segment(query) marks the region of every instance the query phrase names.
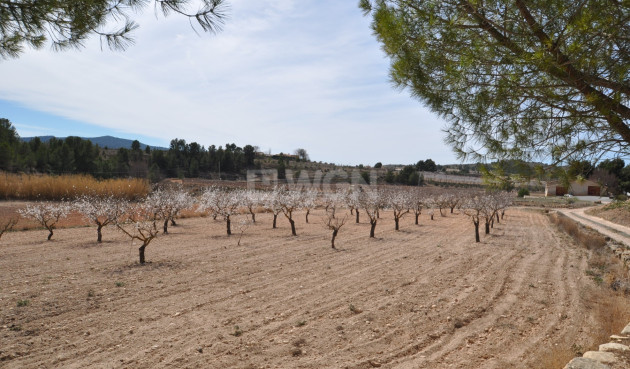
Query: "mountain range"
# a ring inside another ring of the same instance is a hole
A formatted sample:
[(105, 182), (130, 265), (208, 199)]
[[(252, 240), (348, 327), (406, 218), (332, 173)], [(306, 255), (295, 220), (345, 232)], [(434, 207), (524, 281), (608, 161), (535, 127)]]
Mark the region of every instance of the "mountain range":
[[(131, 147), (133, 140), (120, 138), (111, 136), (102, 136), (98, 137), (81, 137), (82, 139), (89, 140), (94, 144), (98, 145), (102, 148), (117, 149), (122, 148), (131, 149)], [(22, 141), (28, 142), (37, 137), (43, 142), (46, 142), (53, 138), (62, 140), (66, 137), (44, 136), (35, 136), (33, 137), (21, 137)], [(150, 146), (151, 149), (164, 150), (168, 150), (167, 148)], [(148, 145), (141, 143), (140, 144), (141, 149), (144, 150)]]

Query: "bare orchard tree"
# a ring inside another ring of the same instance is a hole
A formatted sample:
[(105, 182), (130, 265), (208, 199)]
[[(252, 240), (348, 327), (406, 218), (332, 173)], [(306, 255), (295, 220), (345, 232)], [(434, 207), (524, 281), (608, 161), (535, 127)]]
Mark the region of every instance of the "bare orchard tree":
[(434, 216), (435, 212), (434, 210), (436, 206), (435, 197), (433, 196), (428, 196), (424, 198), (423, 203), (425, 207), (426, 209), (427, 207), (427, 213), (430, 217), (430, 220), (434, 220)]
[(354, 210), (355, 219), (355, 223), (359, 224), (360, 220), (360, 202), (359, 200), (361, 191), (363, 191), (362, 188), (357, 189), (349, 188), (345, 195), (345, 204), (350, 210), (351, 216)]
[(242, 205), (250, 212), (252, 224), (256, 222), (256, 215), (255, 211), (258, 207), (263, 205), (263, 197), (261, 191), (251, 190), (247, 190), (242, 192), (241, 197), (242, 195), (241, 199)]
[(308, 189), (302, 192), (303, 202), (303, 207), (306, 211), (305, 218), (306, 223), (310, 222), (308, 219), (311, 210), (316, 207), (319, 196), (319, 192), (315, 189)]
[(202, 208), (211, 209), (211, 211), (220, 216), (226, 221), (226, 229), (228, 237), (232, 234), (231, 229), (231, 216), (236, 213), (240, 205), (242, 197), (242, 191), (217, 188), (211, 188), (206, 190), (202, 196)]
[(278, 194), (278, 201), (282, 211), (286, 218), (288, 219), (291, 226), (291, 231), (293, 236), (297, 236), (295, 225), (295, 221), (293, 219), (293, 213), (303, 207), (303, 196), (301, 191), (290, 190), (286, 189), (281, 189)]
[(2, 238), (3, 234), (7, 232), (12, 230), (14, 226), (18, 223), (18, 218), (16, 217), (12, 217), (0, 223), (0, 239)]
[(360, 193), (360, 206), (365, 212), (369, 219), (370, 223), (370, 238), (375, 238), (375, 230), (379, 216), (378, 217), (379, 210), (383, 205), (382, 199), (382, 195), (380, 191), (376, 189), (369, 189), (371, 190), (366, 190)]
[(480, 220), (484, 215), (484, 213), (487, 207), (487, 199), (483, 196), (474, 196), (466, 199), (462, 205), (463, 211), (466, 215), (470, 217), (474, 225), (475, 229), (475, 238), (476, 242), (480, 242), (479, 228)]
[(399, 226), (400, 221), (404, 216), (410, 212), (411, 202), (411, 198), (410, 193), (406, 190), (389, 190), (385, 195), (385, 207), (392, 210), (394, 216), (395, 226), (395, 230), (398, 231), (400, 227)]
[(237, 243), (237, 246), (240, 246), (242, 238), (245, 232), (253, 223), (254, 222), (247, 219), (240, 219), (237, 224), (237, 228), (239, 235)]
[(18, 210), (18, 212), (22, 217), (33, 219), (49, 231), (49, 234), (47, 238), (50, 241), (53, 236), (54, 230), (60, 219), (67, 217), (71, 210), (70, 206), (67, 202), (63, 201), (59, 203), (39, 203), (26, 205), (26, 208)]
[(454, 213), (454, 209), (460, 205), (461, 203), (462, 197), (459, 195), (453, 192), (448, 192), (450, 193), (445, 194), (445, 203), (448, 208), (450, 208), (450, 213), (452, 214)]
[(125, 213), (129, 205), (128, 200), (119, 199), (112, 196), (107, 197), (83, 196), (73, 202), (72, 206), (74, 210), (80, 213), (84, 218), (84, 219), (97, 226), (97, 242), (102, 243), (102, 229), (109, 224), (115, 224)]
[(414, 188), (410, 194), (410, 207), (414, 214), (415, 218), (415, 225), (419, 225), (419, 217), (421, 214), (424, 207), (425, 199), (421, 190)]
[(345, 191), (341, 190), (330, 192), (326, 192), (322, 197), (322, 201), (324, 205), (327, 217), (329, 215), (334, 219), (337, 214), (337, 210), (345, 204)]
[(443, 209), (445, 209), (449, 207), (449, 196), (446, 194), (439, 194), (441, 195), (434, 196), (433, 199), (435, 206), (439, 209), (440, 215), (440, 216), (444, 217), (446, 216), (443, 211)]
[(264, 207), (268, 210), (272, 212), (273, 216), (272, 228), (274, 229), (277, 228), (277, 217), (282, 211), (282, 207), (279, 201), (280, 195), (280, 189), (276, 187), (273, 191), (265, 194), (263, 199)]
[(175, 220), (179, 215), (182, 210), (192, 207), (192, 199), (189, 194), (180, 187), (169, 187), (167, 188), (157, 188), (146, 199), (147, 206), (149, 206), (156, 219), (160, 219), (163, 223), (163, 233), (168, 235), (168, 225), (170, 221), (175, 226)]
[(115, 224), (118, 229), (132, 240), (138, 240), (142, 243), (138, 250), (139, 252), (139, 264), (145, 264), (145, 251), (150, 242), (158, 236), (159, 232), (156, 221), (152, 212), (153, 210), (152, 206), (144, 202), (128, 208), (125, 217), (119, 218), (118, 219)]
[(327, 212), (325, 216), (323, 223), (325, 227), (332, 231), (331, 246), (334, 249), (336, 249), (335, 244), (335, 240), (338, 234), (340, 229), (343, 227), (348, 217), (344, 215), (342, 218), (338, 217), (333, 217), (331, 213)]

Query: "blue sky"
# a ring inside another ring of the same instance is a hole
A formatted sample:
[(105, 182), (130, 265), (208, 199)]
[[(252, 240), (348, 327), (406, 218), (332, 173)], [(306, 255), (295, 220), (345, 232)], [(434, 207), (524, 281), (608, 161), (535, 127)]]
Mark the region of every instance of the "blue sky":
[(187, 20), (177, 16), (156, 16), (151, 6), (136, 19), (141, 26), (134, 34), (136, 43), (123, 53), (102, 49), (97, 38), (88, 41), (80, 51), (53, 52), (49, 48), (29, 50), (16, 60), (0, 60), (0, 116), (12, 121), (20, 135), (93, 136), (112, 135), (141, 141), (153, 146), (168, 146), (170, 139), (179, 138), (205, 145), (252, 144), (264, 151), (292, 152), (297, 148), (305, 148), (313, 160), (344, 164), (411, 163), (430, 158), (441, 164), (457, 162), (451, 150), (443, 144), (445, 122), (409, 96), (409, 92), (393, 89), (388, 77), (389, 61), (385, 58), (369, 27), (370, 19), (363, 16), (355, 1), (332, 1), (288, 0), (258, 1), (232, 0), (224, 30), (216, 35), (194, 32)]

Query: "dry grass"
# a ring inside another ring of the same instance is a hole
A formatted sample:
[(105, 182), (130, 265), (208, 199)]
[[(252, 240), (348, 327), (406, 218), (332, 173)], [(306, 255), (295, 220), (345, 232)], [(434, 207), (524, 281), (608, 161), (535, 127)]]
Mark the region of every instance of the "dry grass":
[(109, 195), (134, 200), (144, 196), (149, 192), (149, 183), (144, 179), (117, 179), (99, 180), (87, 175), (69, 175), (55, 176), (0, 173), (0, 198), (5, 199), (38, 200), (51, 200), (72, 199), (84, 195), (104, 196)]
[(562, 214), (555, 213), (550, 215), (551, 222), (555, 224), (562, 230), (571, 236), (576, 242), (578, 244), (590, 250), (598, 250), (604, 248), (607, 243), (606, 238), (600, 234), (591, 230), (588, 230), (569, 218)]

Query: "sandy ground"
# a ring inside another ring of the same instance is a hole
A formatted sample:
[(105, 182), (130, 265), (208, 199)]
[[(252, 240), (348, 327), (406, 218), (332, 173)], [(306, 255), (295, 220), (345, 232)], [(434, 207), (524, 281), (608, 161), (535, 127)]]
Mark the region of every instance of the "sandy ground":
[(347, 224), (340, 232), (337, 251), (330, 249), (329, 234), (318, 219), (321, 210), (311, 216), (311, 224), (304, 224), (303, 214), (296, 215), (298, 236), (291, 238), (287, 220), (279, 218), (279, 229), (271, 229), (271, 215), (260, 214), (257, 223), (246, 231), (241, 246), (236, 246), (237, 238), (224, 236), (224, 223), (207, 218), (185, 219), (167, 235), (158, 237), (147, 249), (148, 265), (137, 266), (137, 247), (111, 228), (104, 231), (104, 244), (96, 244), (94, 227), (58, 229), (52, 242), (46, 242), (44, 229), (9, 233), (0, 240), (0, 368), (312, 368), (531, 368), (545, 351), (557, 345), (581, 344), (581, 337), (593, 327), (591, 313), (594, 302), (584, 300), (584, 291), (594, 286), (586, 275), (586, 251), (578, 248), (550, 225), (545, 215), (533, 210), (509, 210), (506, 219), (476, 245), (471, 222), (463, 215), (436, 216), (434, 222), (422, 215), (420, 227), (412, 224), (412, 216), (406, 217), (397, 233), (390, 213), (384, 212), (376, 230), (377, 239), (368, 239), (369, 224)]

